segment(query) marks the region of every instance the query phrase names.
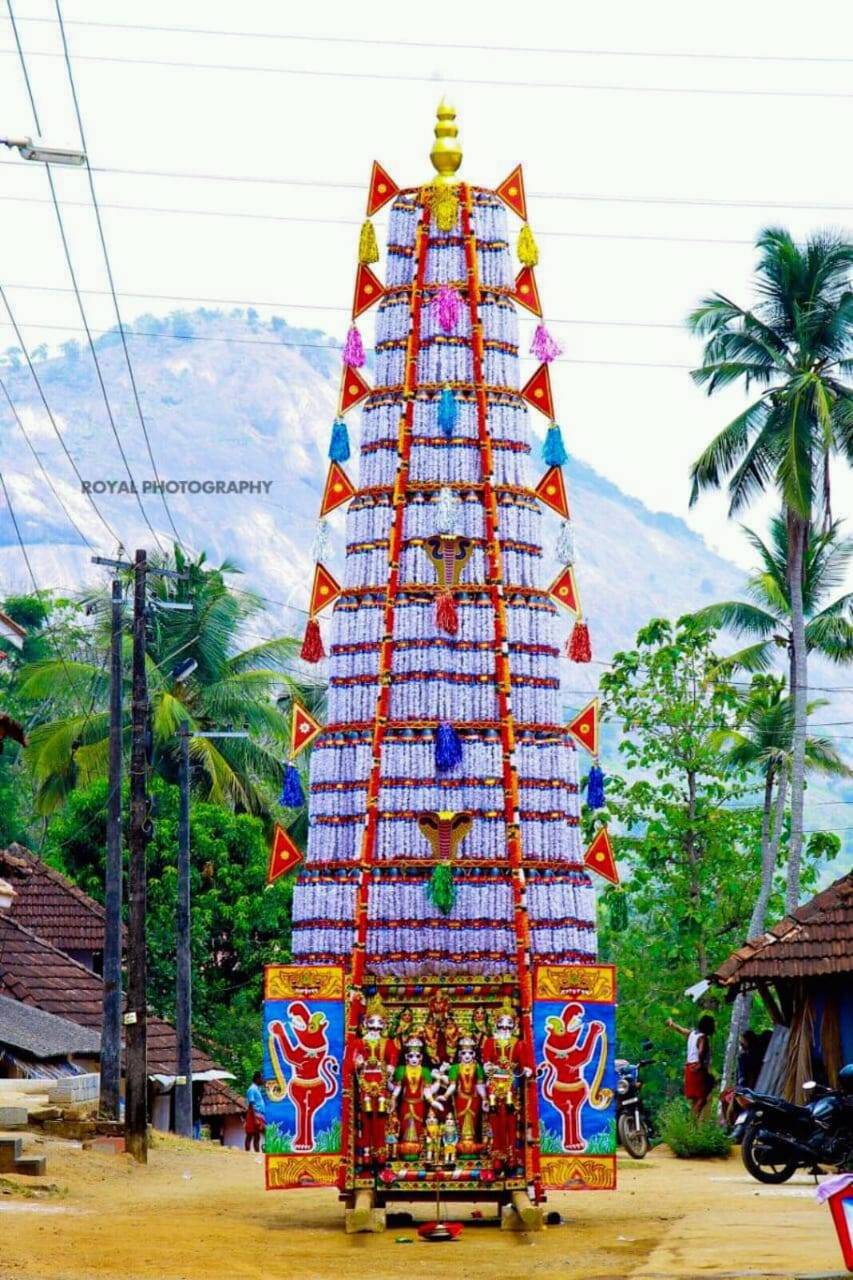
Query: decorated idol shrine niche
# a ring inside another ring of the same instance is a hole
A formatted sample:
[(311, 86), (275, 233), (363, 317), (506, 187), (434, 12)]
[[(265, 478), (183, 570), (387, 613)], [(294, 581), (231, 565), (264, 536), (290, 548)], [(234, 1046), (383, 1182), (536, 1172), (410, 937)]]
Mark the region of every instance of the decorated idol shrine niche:
[[(613, 1113), (595, 1107), (606, 1095), (613, 1044), (611, 969), (606, 1017), (600, 1010), (593, 874), (616, 878), (612, 849), (603, 823), (587, 850), (580, 839), (580, 774), (587, 775), (587, 807), (603, 809), (597, 698), (563, 722), (561, 684), (572, 685), (571, 664), (591, 661), (593, 633), (581, 610), (582, 566), (576, 562), (566, 474), (568, 455), (550, 371), (561, 350), (547, 327), (521, 165), (495, 186), (478, 186), (464, 178), (456, 111), (444, 101), (438, 108), (430, 157), (434, 175), (405, 186), (374, 162), (357, 250), (351, 321), (341, 340), (342, 370), (305, 603), (307, 621), (301, 656), (328, 680), (327, 722), (321, 726), (296, 707), (281, 802), (291, 822), (301, 800), (294, 760), (310, 744), (307, 848), (301, 865), (282, 835), (269, 875), (295, 871), (291, 964), (266, 970), (266, 1068), (281, 1097), (266, 1157), (268, 1186), (337, 1186), (346, 1207), (347, 1230), (375, 1230), (392, 1199), (492, 1200), (509, 1226), (541, 1227), (546, 1189), (615, 1185)], [(297, 1039), (283, 992), (326, 1020), (328, 1071), (289, 1062)], [(338, 1084), (313, 1085), (314, 1127), (298, 1129), (288, 1072)], [(580, 1058), (571, 1079), (562, 1077), (560, 1035)], [(346, 552), (339, 582), (325, 565), (332, 539)], [(387, 214), (387, 243), (382, 250), (373, 219)], [(563, 1011), (573, 1000), (584, 1006), (581, 1025)], [(583, 1098), (575, 1110), (562, 1104), (567, 1093)]]

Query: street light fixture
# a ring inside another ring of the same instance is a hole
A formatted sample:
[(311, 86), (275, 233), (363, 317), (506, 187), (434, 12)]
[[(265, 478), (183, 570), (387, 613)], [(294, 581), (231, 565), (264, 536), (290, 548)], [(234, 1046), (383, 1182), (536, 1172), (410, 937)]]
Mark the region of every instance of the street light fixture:
[(43, 163), (77, 167), (87, 164), (87, 158), (84, 152), (75, 149), (51, 147), (35, 142), (29, 137), (21, 138), (0, 138), (0, 144), (10, 149), (16, 149), (24, 160)]

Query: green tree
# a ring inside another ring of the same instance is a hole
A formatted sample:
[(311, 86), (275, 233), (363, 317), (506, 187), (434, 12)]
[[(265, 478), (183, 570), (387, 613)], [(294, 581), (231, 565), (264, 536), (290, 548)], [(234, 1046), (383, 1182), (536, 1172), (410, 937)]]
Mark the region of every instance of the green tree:
[[(238, 571), (228, 562), (215, 569), (206, 565), (204, 555), (188, 562), (177, 547), (168, 566), (189, 575), (182, 581), (151, 574), (149, 584), (153, 607), (147, 633), (147, 675), (152, 712), (153, 768), (168, 781), (176, 781), (178, 766), (177, 729), (185, 720), (193, 730), (204, 731), (228, 726), (248, 729), (249, 739), (191, 739), (192, 785), (198, 797), (254, 813), (270, 813), (281, 777), (281, 761), (287, 750), (288, 725), (277, 702), (297, 693), (310, 709), (317, 706), (322, 693), (319, 685), (305, 686), (290, 673), (299, 642), (289, 637), (270, 637), (241, 650), (240, 638), (263, 611), (261, 601), (251, 593), (232, 589), (225, 579)], [(36, 807), (39, 813), (54, 813), (76, 785), (84, 785), (106, 774), (108, 759), (108, 690), (109, 602), (102, 592), (87, 602), (97, 621), (88, 638), (90, 652), (86, 658), (64, 663), (52, 657), (30, 663), (19, 673), (18, 692), (23, 699), (47, 702), (67, 671), (91, 691), (91, 708), (86, 715), (77, 710), (50, 718), (32, 730), (26, 755), (37, 784)], [(125, 745), (129, 744), (131, 638), (125, 637)], [(181, 679), (175, 665), (190, 658), (197, 665), (189, 678)], [(187, 611), (159, 607), (174, 603), (191, 605)]]
[[(605, 715), (618, 729), (622, 770), (608, 780), (605, 819), (623, 832), (614, 838), (625, 884), (602, 895), (600, 915), (602, 955), (620, 966), (620, 1051), (636, 1055), (646, 1035), (658, 1039), (667, 1016), (678, 1014), (686, 989), (713, 970), (742, 938), (760, 882), (761, 806), (750, 802), (755, 779), (744, 766), (733, 768), (719, 749), (719, 735), (742, 728), (743, 704), (734, 689), (716, 679), (719, 659), (713, 648), (714, 632), (691, 616), (674, 623), (656, 618), (638, 632), (634, 649), (618, 653), (600, 683)], [(674, 1090), (681, 1071), (681, 1046), (664, 1037), (657, 1046), (658, 1078), (652, 1081), (652, 1097)], [(602, 820), (597, 813), (584, 818), (590, 828)], [(728, 1008), (720, 1009), (721, 1025), (727, 1022)]]
[[(194, 1037), (197, 1044), (208, 1046), (219, 1061), (233, 1070), (242, 1084), (259, 1065), (263, 964), (290, 960), (290, 919), (293, 877), (283, 878), (268, 888), (266, 882), (269, 847), (263, 823), (257, 816), (234, 813), (218, 804), (195, 801), (190, 811), (191, 855), (193, 998)], [(157, 1014), (173, 1020), (175, 1008), (175, 930), (177, 877), (176, 868), (178, 789), (156, 777), (151, 785), (154, 804), (154, 835), (147, 852), (148, 888), (149, 1000)], [(43, 855), (97, 900), (102, 901), (106, 842), (106, 780), (99, 780), (72, 792), (62, 813), (52, 817)], [(125, 849), (129, 816), (127, 784), (123, 794)]]
[(761, 491), (772, 485), (781, 498), (787, 533), (786, 572), (791, 612), (790, 684), (794, 715), (791, 773), (791, 828), (788, 906), (796, 906), (800, 890), (808, 678), (804, 580), (810, 523), (819, 509), (830, 524), (830, 459), (834, 455), (853, 462), (853, 390), (844, 379), (853, 366), (853, 295), (850, 290), (853, 243), (828, 233), (818, 233), (800, 247), (786, 229), (768, 228), (758, 236), (757, 302), (748, 309), (717, 292), (704, 300), (687, 321), (693, 332), (706, 339), (702, 366), (693, 372), (694, 380), (713, 394), (735, 383), (763, 388), (759, 397), (726, 426), (691, 467), (692, 503), (704, 489), (719, 488), (727, 477), (731, 515), (741, 510)]
[[(770, 536), (766, 542), (750, 529), (743, 529), (747, 539), (758, 554), (759, 566), (747, 581), (748, 600), (730, 600), (708, 606), (697, 613), (697, 618), (717, 630), (727, 628), (739, 637), (750, 638), (752, 643), (725, 658), (720, 666), (725, 670), (767, 671), (773, 664), (774, 650), (783, 650), (790, 661), (793, 630), (791, 600), (787, 569), (789, 556), (787, 523), (776, 516), (770, 523)], [(824, 531), (811, 523), (808, 531), (803, 580), (806, 651), (839, 665), (853, 663), (853, 593), (846, 592), (827, 599), (844, 586), (853, 554), (853, 539), (840, 537), (840, 523), (836, 522)]]
[[(742, 700), (743, 712), (739, 723), (715, 732), (711, 739), (724, 751), (731, 769), (740, 776), (745, 772), (761, 779), (763, 790), (761, 829), (761, 868), (759, 885), (744, 940), (760, 936), (765, 929), (784, 825), (786, 800), (791, 767), (793, 731), (793, 711), (790, 698), (785, 696), (785, 683), (781, 678), (756, 674)], [(810, 736), (806, 740), (806, 771), (848, 777), (851, 772), (827, 738)], [(734, 1004), (724, 1067), (724, 1081), (729, 1082), (732, 1075), (739, 1035), (749, 1022), (752, 1000), (751, 994), (738, 994)], [(826, 702), (822, 700), (808, 704), (809, 713)]]

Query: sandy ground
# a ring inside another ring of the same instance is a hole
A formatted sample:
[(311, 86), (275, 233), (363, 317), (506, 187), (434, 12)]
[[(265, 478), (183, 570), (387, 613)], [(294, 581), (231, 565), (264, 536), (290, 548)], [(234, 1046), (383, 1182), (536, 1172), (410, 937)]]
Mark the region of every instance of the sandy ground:
[(342, 1209), (333, 1190), (265, 1193), (258, 1156), (166, 1138), (152, 1150), (148, 1167), (135, 1166), (129, 1157), (84, 1151), (76, 1144), (27, 1139), (27, 1150), (47, 1153), (49, 1193), (23, 1197), (8, 1190), (11, 1184), (38, 1186), (37, 1180), (0, 1179), (0, 1277), (4, 1280), (251, 1280), (298, 1277), (302, 1280), (342, 1280), (363, 1276), (373, 1280), (468, 1280), (539, 1280), (550, 1276), (568, 1280), (613, 1280), (617, 1277), (810, 1277), (842, 1274), (841, 1260), (827, 1208), (816, 1204), (811, 1181), (803, 1176), (780, 1188), (760, 1186), (747, 1176), (736, 1153), (729, 1161), (686, 1162), (660, 1149), (641, 1163), (620, 1159), (619, 1192), (553, 1195), (547, 1206), (564, 1214), (563, 1224), (532, 1235), (500, 1232), (484, 1205), (484, 1220), (470, 1220), (470, 1207), (456, 1216), (469, 1223), (456, 1243), (431, 1245), (419, 1240), (411, 1226), (390, 1226), (383, 1236), (346, 1236), (342, 1229)]

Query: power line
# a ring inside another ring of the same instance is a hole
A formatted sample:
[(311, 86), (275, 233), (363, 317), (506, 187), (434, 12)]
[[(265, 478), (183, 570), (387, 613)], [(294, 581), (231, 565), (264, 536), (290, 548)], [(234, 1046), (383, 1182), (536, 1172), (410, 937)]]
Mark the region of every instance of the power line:
[[(483, 87), (641, 94), (672, 96), (690, 96), (849, 100), (853, 93), (822, 90), (795, 91), (771, 89), (711, 88), (691, 86), (636, 85), (568, 82), (563, 81), (494, 79), (452, 76), (444, 78), (455, 84)], [(124, 65), (154, 66), (183, 70), (197, 70), (277, 75), (281, 76), (411, 83), (417, 82), (435, 85), (434, 75), (406, 73), (365, 72), (271, 66), (254, 64), (213, 63), (151, 58), (131, 58), (112, 55), (78, 55), (78, 61)], [(63, 56), (51, 51), (32, 51), (30, 57), (57, 58)], [(13, 54), (14, 50), (0, 49), (0, 54)]]
[(32, 442), (14, 403), (1, 376), (0, 378), (0, 387), (15, 421), (24, 437), (28, 447), (55, 499), (80, 538), (92, 552), (96, 549), (78, 525), (60, 496), (52, 480)]
[[(44, 593), (39, 586), (31, 562), (3, 473), (0, 470), (0, 483), (19, 546), (37, 598), (42, 601)], [(84, 721), (80, 731), (84, 731), (90, 721), (94, 704), (94, 678), (93, 681), (93, 699), (88, 711), (84, 710), (78, 690), (73, 681), (65, 656), (62, 651), (53, 626), (45, 616), (44, 625), (54, 642), (57, 654), (70, 690)]]
[[(136, 487), (125, 450), (118, 432), (96, 348), (78, 285), (69, 243), (50, 164), (43, 165), (46, 174), (61, 241), (63, 253), (82, 322), (94, 364), (109, 423), (138, 505), (144, 520), (161, 551), (163, 547), (151, 523)], [(22, 73), (32, 103), (34, 99), (23, 49), (19, 44), (18, 49)], [(7, 10), (13, 19), (12, 0), (7, 0)], [(37, 128), (41, 131), (39, 116), (35, 111), (34, 118)], [(7, 300), (6, 308), (12, 318)]]
[(143, 434), (149, 459), (158, 485), (163, 508), (178, 544), (183, 545), (177, 529), (160, 480), (144, 415), (131, 359), (125, 336), (117, 294), (92, 172), (88, 158), (88, 146), (67, 41), (60, 0), (55, 0), (55, 9), (62, 42), (64, 58), (82, 150), (86, 158), (86, 171), (109, 288), (112, 299), (136, 411)]
[(103, 514), (91, 494), (86, 491), (82, 474), (66, 443), (47, 400), (44, 389), (27, 346), (24, 340), (2, 284), (0, 284), (0, 296), (9, 317), (9, 322), (14, 331), (18, 344), (21, 349), (40, 398), (43, 407), (56, 437), (90, 504), (112, 540), (116, 543), (120, 552), (123, 548), (122, 540)]
[[(733, 54), (695, 51), (649, 51), (581, 48), (491, 45), (479, 43), (386, 39), (363, 37), (316, 35), (300, 33), (239, 31), (182, 26), (164, 26), (152, 24), (124, 23), (74, 19), (65, 22), (69, 26), (127, 31), (143, 31), (236, 38), (291, 41), (295, 42), (432, 49), (569, 56), (613, 57), (782, 63), (850, 63), (853, 58), (824, 55)], [(20, 20), (35, 23), (49, 23), (51, 19), (40, 17), (27, 17)]]
[[(284, 309), (314, 311), (325, 311), (351, 315), (351, 307), (339, 305), (287, 302), (282, 300), (230, 298), (148, 293), (126, 290), (120, 292), (120, 297), (156, 301), (165, 301), (246, 308)], [(686, 334), (685, 325), (674, 322), (657, 322), (584, 318), (550, 317), (550, 323), (555, 324), (587, 326), (641, 328), (675, 330)], [(70, 289), (61, 286), (29, 285), (9, 282), (6, 287), (23, 291), (47, 293), (71, 293)], [(84, 294), (94, 296), (107, 296), (107, 290), (91, 289), (81, 289)], [(528, 320), (526, 316), (520, 314), (519, 319)]]
[[(205, 342), (274, 347), (313, 348), (334, 352), (342, 350), (342, 344), (305, 341), (290, 342), (271, 339), (259, 339), (205, 335), (161, 333), (124, 328), (125, 336), (162, 340)], [(696, 364), (685, 363), (611, 360), (560, 356), (552, 363), (562, 363), (574, 365), (692, 370)], [(25, 326), (45, 330), (78, 333), (82, 331), (80, 327), (28, 321)], [(86, 333), (108, 336), (115, 333), (117, 328), (103, 329), (87, 326)], [(0, 322), (0, 327), (4, 327), (5, 322)], [(520, 359), (528, 359), (523, 354)]]
[[(836, 203), (801, 201), (758, 200), (754, 199), (741, 200), (695, 197), (603, 194), (599, 193), (547, 192), (530, 190), (528, 196), (536, 199), (578, 201), (605, 203), (667, 204), (716, 207), (793, 209), (835, 211), (849, 211), (853, 206), (849, 203)], [(367, 180), (347, 182), (336, 180), (259, 175), (238, 175), (172, 170), (136, 169), (93, 165), (93, 171), (126, 176), (138, 176), (188, 180), (291, 186), (310, 188), (353, 190), (363, 194), (367, 187)], [(15, 163), (11, 161), (0, 161), (0, 165)]]
[[(239, 210), (169, 207), (120, 203), (101, 203), (101, 208), (117, 211), (139, 212), (148, 214), (214, 217), (293, 224), (360, 227), (363, 220), (319, 216), (313, 217)], [(754, 247), (754, 240), (746, 238), (727, 238), (715, 236), (695, 237), (653, 234), (610, 232), (537, 231), (537, 237), (543, 239), (568, 239), (622, 241), (649, 243), (655, 242), (694, 245)], [(0, 199), (13, 203), (30, 204), (45, 204), (49, 202), (39, 197), (3, 194)], [(89, 207), (86, 202), (65, 199), (65, 206)]]

